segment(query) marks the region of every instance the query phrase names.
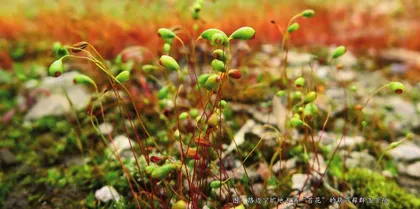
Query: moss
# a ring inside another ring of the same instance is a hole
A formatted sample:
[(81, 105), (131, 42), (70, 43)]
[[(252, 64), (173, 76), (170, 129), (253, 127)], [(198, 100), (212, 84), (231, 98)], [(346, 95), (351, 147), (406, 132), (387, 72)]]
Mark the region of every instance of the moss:
[(12, 186), (12, 182), (8, 181), (7, 180), (5, 174), (2, 172), (0, 172), (0, 207), (2, 208), (5, 201), (6, 201), (6, 197), (9, 190), (10, 192), (10, 190)]
[(378, 197), (387, 199), (388, 204), (376, 204), (375, 202), (371, 204), (361, 204), (357, 206), (360, 208), (379, 208), (383, 209), (414, 208), (420, 208), (420, 198), (408, 193), (403, 189), (397, 185), (394, 181), (387, 179), (383, 176), (377, 173), (375, 173), (367, 169), (351, 169), (346, 177), (349, 184), (353, 187), (355, 194), (354, 196), (367, 198), (368, 197), (374, 198)]

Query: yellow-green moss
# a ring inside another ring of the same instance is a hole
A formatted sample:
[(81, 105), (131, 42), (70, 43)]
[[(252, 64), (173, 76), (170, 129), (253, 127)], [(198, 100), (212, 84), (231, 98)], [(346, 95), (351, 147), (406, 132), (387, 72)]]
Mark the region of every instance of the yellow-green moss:
[(384, 204), (382, 203), (378, 204), (374, 203), (370, 204), (362, 204), (358, 205), (358, 208), (370, 208), (392, 209), (415, 208), (420, 208), (420, 198), (408, 193), (402, 188), (397, 185), (394, 181), (387, 179), (383, 176), (377, 173), (371, 171), (367, 169), (351, 169), (346, 176), (347, 181), (353, 188), (355, 192), (355, 196), (362, 197), (369, 197), (374, 198), (378, 197), (387, 199), (388, 204)]

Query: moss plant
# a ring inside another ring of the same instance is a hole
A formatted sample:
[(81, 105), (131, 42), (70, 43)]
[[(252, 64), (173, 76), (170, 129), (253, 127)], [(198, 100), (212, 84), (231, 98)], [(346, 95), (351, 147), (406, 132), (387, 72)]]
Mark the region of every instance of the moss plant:
[[(379, 208), (383, 209), (406, 208), (420, 208), (420, 198), (408, 193), (401, 188), (392, 180), (387, 179), (383, 176), (379, 174), (368, 169), (361, 169), (357, 168), (349, 171), (346, 179), (350, 185), (351, 185), (355, 192), (354, 196), (359, 197), (364, 197), (366, 202), (368, 197), (373, 198), (373, 203), (371, 204), (362, 203), (358, 205), (357, 204), (358, 208), (367, 208), (372, 209)], [(377, 197), (381, 198), (379, 203), (374, 202)], [(382, 198), (386, 199), (387, 203), (382, 203)]]
[[(119, 67), (114, 70), (108, 68), (108, 64), (94, 48), (86, 42), (80, 42), (70, 46), (55, 45), (55, 50), (62, 48), (73, 52), (59, 57), (50, 67), (49, 72), (51, 76), (59, 77), (64, 71), (63, 61), (69, 58), (87, 60), (95, 64), (108, 83), (96, 82), (91, 77), (81, 74), (74, 76), (74, 84), (89, 84), (96, 93), (87, 109), (87, 119), (107, 146), (111, 148), (111, 155), (122, 168), (121, 177), (126, 179), (125, 188), (130, 190), (138, 208), (172, 207), (173, 209), (184, 208), (201, 208), (208, 203), (214, 204), (214, 208), (246, 208), (241, 204), (231, 204), (231, 194), (222, 200), (222, 191), (230, 194), (237, 181), (230, 181), (226, 173), (223, 145), (227, 140), (236, 143), (232, 127), (239, 127), (238, 122), (230, 120), (229, 111), (233, 105), (227, 97), (231, 90), (224, 88), (229, 84), (239, 84), (246, 70), (231, 69), (232, 64), (231, 43), (238, 40), (252, 40), (257, 33), (253, 28), (246, 26), (238, 29), (228, 36), (225, 32), (215, 28), (206, 29), (198, 36), (196, 28), (191, 37), (191, 51), (177, 62), (175, 54), (176, 50), (170, 50), (175, 39), (185, 48), (183, 40), (177, 35), (180, 31), (179, 27), (158, 29), (157, 33), (163, 42), (163, 55), (157, 58), (160, 67), (170, 72), (170, 79), (167, 72), (161, 74), (161, 68), (152, 64), (142, 65), (142, 71), (131, 71), (120, 67), (124, 60), (122, 52), (116, 61)], [(277, 25), (282, 35), (282, 55), (281, 78), (268, 84), (277, 84), (274, 96), (283, 97), (279, 100), (287, 105), (284, 114), (284, 130), (280, 131), (273, 127), (270, 133), (276, 138), (276, 150), (270, 159), (266, 158), (268, 154), (254, 153), (264, 137), (256, 145), (252, 144), (247, 147), (251, 152), (242, 153), (242, 147), (235, 146), (243, 168), (247, 159), (257, 159), (270, 161), (269, 178), (263, 177), (264, 185), (270, 185), (279, 193), (284, 189), (280, 183), (285, 173), (281, 168), (277, 175), (271, 170), (276, 159), (284, 156), (284, 148), (296, 143), (292, 149), (292, 154), (298, 156), (300, 163), (309, 164), (304, 168), (308, 173), (317, 172), (320, 176), (321, 183), (340, 145), (332, 152), (325, 170), (321, 171), (319, 166), (318, 151), (322, 135), (315, 141), (315, 130), (319, 129), (319, 118), (325, 116), (325, 122), (321, 125), (324, 132), (331, 110), (326, 113), (319, 110), (316, 104), (319, 91), (314, 87), (317, 83), (302, 72), (299, 77), (294, 80), (287, 75), (288, 61), (288, 43), (293, 32), (301, 29), (297, 18), (312, 18), (316, 13), (312, 10), (305, 10), (291, 18), (284, 31)], [(124, 131), (125, 135), (136, 141), (128, 140), (133, 157), (132, 163), (124, 161), (115, 146), (112, 134), (104, 135), (99, 129), (99, 124), (110, 120), (112, 111), (118, 112), (117, 118), (124, 122), (117, 125), (119, 131)], [(203, 60), (212, 67), (206, 73), (196, 61), (195, 45), (199, 41), (205, 42), (210, 49), (207, 55), (212, 56), (212, 60)], [(365, 104), (357, 106), (360, 113), (372, 97), (385, 87), (398, 94), (405, 92), (404, 86), (398, 82), (391, 82), (378, 89), (367, 100)], [(260, 73), (249, 91), (257, 89), (257, 94), (262, 94), (258, 88), (268, 86), (266, 74)], [(130, 81), (130, 73), (138, 78), (142, 91), (137, 95), (131, 92), (139, 92), (135, 87), (130, 90), (124, 82)], [(191, 7), (193, 19), (198, 21), (204, 2), (196, 0)], [(99, 93), (99, 89), (113, 92), (117, 101), (112, 104), (105, 103), (103, 93)], [(242, 189), (247, 192), (254, 193), (251, 180), (244, 168), (243, 182), (247, 184)], [(331, 63), (346, 53), (346, 48), (341, 46), (336, 48), (331, 56)], [(340, 177), (345, 178), (354, 185), (359, 184), (357, 177), (345, 176), (345, 169)], [(355, 121), (356, 117), (346, 122), (340, 144), (347, 130)], [(149, 77), (159, 89), (157, 93), (149, 91)], [(307, 180), (304, 184), (311, 184), (315, 196), (319, 185)], [(294, 141), (292, 137), (294, 131), (299, 131), (304, 136)], [(374, 190), (365, 191), (361, 188), (356, 191), (365, 196)], [(270, 109), (273, 105), (266, 101), (260, 108)], [(317, 156), (310, 161), (310, 151)], [(172, 80), (172, 75), (177, 75), (177, 83)], [(151, 121), (144, 125), (144, 117)], [(373, 184), (377, 181), (369, 182), (365, 180), (364, 184)], [(216, 202), (215, 191), (220, 191)], [(190, 76), (188, 84), (185, 78), (186, 74)], [(337, 171), (340, 164), (332, 167)], [(159, 75), (166, 80), (159, 81)], [(390, 145), (395, 148), (400, 143)], [(107, 178), (114, 179), (110, 173)], [(121, 96), (120, 89), (126, 94)], [(342, 86), (345, 91), (348, 86)], [(268, 194), (264, 191), (260, 194)]]

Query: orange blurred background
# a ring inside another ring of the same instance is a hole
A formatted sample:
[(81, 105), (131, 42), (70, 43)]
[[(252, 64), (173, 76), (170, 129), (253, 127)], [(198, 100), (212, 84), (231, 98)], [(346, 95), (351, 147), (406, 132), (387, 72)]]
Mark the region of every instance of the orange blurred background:
[[(199, 32), (212, 27), (219, 28), (228, 34), (240, 27), (247, 25), (255, 28), (257, 32), (256, 39), (249, 43), (255, 47), (262, 43), (279, 43), (282, 35), (270, 21), (274, 20), (284, 28), (291, 17), (305, 9), (313, 9), (316, 13), (315, 17), (310, 19), (299, 19), (300, 29), (292, 35), (292, 44), (296, 46), (331, 45), (345, 45), (354, 52), (376, 52), (384, 48), (399, 47), (420, 51), (420, 41), (417, 37), (420, 31), (420, 5), (419, 1), (342, 1), (296, 0), (292, 1), (254, 0), (205, 1), (204, 7), (200, 13), (201, 20), (193, 20), (190, 10), (194, 0), (170, 1), (114, 1), (110, 0), (70, 1), (57, 1), (35, 0), (33, 1), (20, 1), (4, 3), (0, 12), (0, 65), (4, 68), (10, 68), (12, 60), (9, 55), (11, 49), (17, 45), (25, 47), (26, 52), (25, 56), (36, 57), (43, 51), (48, 50), (54, 41), (59, 41), (65, 44), (71, 44), (80, 41), (88, 41), (98, 49), (101, 54), (108, 58), (112, 58), (127, 46), (140, 45), (145, 46), (155, 53), (161, 49), (163, 42), (157, 37), (156, 32), (158, 28), (163, 27), (182, 26), (180, 36), (187, 42), (196, 38), (199, 34), (193, 34), (193, 24), (199, 25)], [(389, 2), (400, 2), (397, 5)]]

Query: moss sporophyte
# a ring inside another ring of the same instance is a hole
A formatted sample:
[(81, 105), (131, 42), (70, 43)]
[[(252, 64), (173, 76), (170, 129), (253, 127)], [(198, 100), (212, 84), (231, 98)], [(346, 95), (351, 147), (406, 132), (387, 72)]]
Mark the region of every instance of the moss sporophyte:
[[(259, 87), (269, 87), (266, 94), (277, 98), (271, 103), (264, 102), (260, 107), (270, 109), (278, 101), (284, 105), (283, 121), (279, 127), (263, 126), (268, 130), (257, 144), (253, 143), (249, 146), (236, 144), (235, 129), (241, 127), (229, 118), (228, 111), (232, 111), (236, 98), (226, 98), (227, 84), (248, 84), (249, 72), (239, 64), (232, 62), (231, 42), (251, 40), (256, 36), (256, 30), (247, 26), (238, 28), (229, 36), (221, 30), (215, 28), (205, 29), (201, 34), (194, 32), (192, 42), (191, 52), (183, 53), (178, 64), (174, 40), (179, 42), (185, 49), (184, 41), (176, 35), (184, 32), (179, 28), (160, 28), (157, 32), (163, 45), (163, 50), (154, 62), (145, 63), (139, 71), (120, 68), (109, 68), (100, 55), (90, 53), (96, 50), (86, 42), (79, 42), (69, 47), (56, 43), (53, 48), (57, 58), (48, 69), (50, 76), (59, 77), (65, 70), (63, 62), (70, 58), (88, 60), (96, 65), (109, 83), (105, 85), (101, 82), (95, 83), (93, 74), (78, 74), (73, 78), (74, 83), (94, 87), (96, 95), (92, 100), (90, 105), (93, 110), (88, 113), (87, 118), (105, 144), (111, 148), (113, 157), (119, 162), (127, 185), (138, 208), (150, 208), (156, 201), (176, 209), (191, 207), (200, 208), (207, 202), (215, 204), (215, 208), (227, 207), (237, 209), (246, 208), (241, 204), (225, 206), (215, 202), (216, 193), (228, 191), (233, 185), (246, 184), (242, 191), (252, 190), (245, 187), (252, 183), (246, 171), (241, 182), (236, 179), (229, 182), (229, 176), (225, 175), (225, 154), (222, 145), (228, 140), (236, 147), (238, 156), (244, 155), (245, 159), (239, 161), (244, 167), (247, 159), (255, 158), (262, 161), (270, 161), (271, 165), (267, 176), (274, 177), (263, 179), (275, 187), (282, 179), (272, 174), (272, 164), (284, 155), (284, 147), (290, 147), (290, 141), (296, 142), (297, 158), (301, 162), (310, 164), (304, 168), (311, 172), (319, 162), (318, 151), (322, 147), (313, 139), (318, 130), (324, 132), (332, 110), (318, 107), (325, 94), (317, 88), (320, 81), (312, 78), (304, 70), (292, 77), (287, 73), (288, 66), (287, 55), (291, 33), (302, 29), (296, 21), (314, 17), (314, 10), (304, 10), (293, 17), (283, 30), (273, 21), (279, 28), (283, 38), (281, 49), (282, 61), (280, 79), (267, 84), (268, 75), (258, 72), (254, 73), (252, 82)], [(117, 130), (125, 132), (132, 152), (133, 164), (123, 160), (111, 134), (106, 135), (98, 129), (99, 123), (114, 119), (111, 114), (117, 110), (118, 118), (124, 122), (116, 121), (123, 126)], [(353, 105), (358, 108), (357, 115), (345, 114), (353, 117), (345, 120), (342, 139), (346, 134), (348, 129), (357, 122), (365, 128), (371, 123), (364, 120), (362, 111), (370, 99), (383, 88), (388, 88), (397, 94), (405, 93), (405, 86), (399, 82), (390, 82), (372, 93), (364, 104)], [(274, 136), (277, 150), (268, 157), (263, 151), (259, 157), (254, 154), (263, 138), (270, 134)], [(196, 0), (190, 7), (195, 24), (200, 24), (199, 17), (204, 5), (203, 1)], [(203, 53), (206, 57), (205, 61), (196, 62), (198, 55), (195, 50), (198, 41), (203, 41), (210, 49)], [(343, 46), (339, 46), (327, 57), (331, 59), (330, 66), (348, 50)], [(332, 151), (324, 170), (319, 170), (320, 180), (327, 175), (339, 145)], [(110, 105), (100, 92), (104, 89), (114, 93), (116, 102)], [(136, 77), (143, 86), (141, 91), (136, 88), (127, 88), (136, 82), (129, 82), (131, 77)], [(126, 62), (122, 55), (114, 61), (120, 66)], [(397, 141), (390, 144), (389, 149), (397, 148), (403, 141)], [(355, 88), (345, 85), (342, 90), (356, 92)], [(317, 185), (308, 180), (305, 184), (310, 184), (316, 194)], [(293, 131), (298, 131), (299, 139), (291, 139)], [(143, 122), (144, 118), (151, 120), (146, 126)], [(309, 160), (311, 152), (315, 155), (314, 160)], [(284, 172), (280, 169), (277, 174), (281, 177)], [(209, 65), (208, 70), (200, 65)], [(206, 201), (200, 201), (204, 196)], [(226, 204), (231, 199), (225, 199)], [(133, 69), (140, 69), (136, 65)]]

